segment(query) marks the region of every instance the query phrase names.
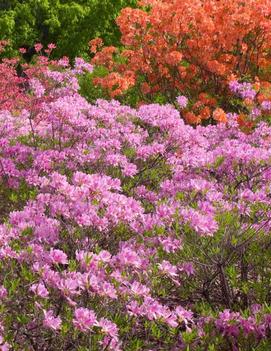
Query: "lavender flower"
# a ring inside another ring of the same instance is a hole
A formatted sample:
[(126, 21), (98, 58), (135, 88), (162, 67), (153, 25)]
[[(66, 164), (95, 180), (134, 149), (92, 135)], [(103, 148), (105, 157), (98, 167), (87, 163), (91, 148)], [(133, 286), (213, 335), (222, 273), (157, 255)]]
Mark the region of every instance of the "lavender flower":
[(182, 109), (186, 107), (188, 103), (188, 101), (187, 97), (183, 96), (178, 96), (176, 100), (180, 108)]
[(270, 111), (271, 109), (271, 101), (263, 101), (261, 105), (261, 108), (265, 111)]

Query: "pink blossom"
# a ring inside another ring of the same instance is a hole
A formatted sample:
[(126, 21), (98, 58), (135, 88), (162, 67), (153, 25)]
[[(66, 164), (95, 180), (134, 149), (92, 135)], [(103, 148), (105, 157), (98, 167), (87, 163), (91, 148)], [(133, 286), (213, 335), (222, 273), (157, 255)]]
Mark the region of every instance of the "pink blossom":
[(61, 317), (54, 317), (54, 314), (52, 310), (46, 311), (47, 310), (43, 310), (44, 314), (44, 319), (43, 323), (45, 327), (55, 330), (57, 330), (61, 328), (61, 324), (62, 322), (60, 318)]
[(94, 312), (93, 311), (86, 308), (77, 308), (76, 310), (75, 308), (73, 323), (75, 326), (75, 327), (84, 332), (89, 330), (89, 329), (95, 325), (96, 321), (96, 316)]
[(114, 323), (107, 319), (103, 318), (102, 318), (97, 322), (97, 326), (101, 327), (103, 333), (104, 333), (112, 337), (112, 338), (117, 340), (118, 338), (118, 329), (115, 323)]
[(146, 296), (150, 293), (150, 289), (148, 288), (144, 285), (139, 283), (140, 282), (135, 281), (130, 285), (130, 289), (133, 294), (140, 296)]
[(188, 103), (188, 99), (184, 96), (178, 96), (177, 99), (176, 98), (178, 104), (181, 109), (185, 108), (186, 107)]
[(67, 256), (62, 250), (55, 249), (51, 249), (50, 252), (50, 256), (52, 263), (57, 264), (66, 264), (68, 263)]
[(0, 286), (0, 299), (3, 299), (7, 297), (7, 291), (5, 287), (4, 286)]
[(43, 298), (44, 298), (48, 297), (49, 293), (44, 284), (43, 283), (39, 283), (37, 284), (33, 284), (30, 288), (30, 290), (39, 296)]
[(37, 98), (41, 98), (44, 94), (45, 93), (45, 89), (41, 83), (38, 79), (33, 78), (29, 80), (29, 82), (30, 86), (34, 93), (34, 94)]
[(179, 268), (180, 271), (184, 272), (189, 276), (194, 275), (195, 273), (195, 271), (193, 263), (189, 262), (186, 262), (182, 264)]
[(38, 43), (34, 45), (35, 49), (37, 52), (41, 51), (41, 50), (43, 47), (44, 46), (40, 43)]
[(49, 50), (50, 48), (51, 50), (56, 48), (56, 45), (52, 43), (49, 43), (48, 46)]
[(159, 262), (158, 266), (161, 271), (167, 275), (173, 278), (177, 277), (178, 275), (177, 270), (178, 270), (176, 266), (173, 265), (169, 262), (165, 260), (163, 260), (161, 264)]

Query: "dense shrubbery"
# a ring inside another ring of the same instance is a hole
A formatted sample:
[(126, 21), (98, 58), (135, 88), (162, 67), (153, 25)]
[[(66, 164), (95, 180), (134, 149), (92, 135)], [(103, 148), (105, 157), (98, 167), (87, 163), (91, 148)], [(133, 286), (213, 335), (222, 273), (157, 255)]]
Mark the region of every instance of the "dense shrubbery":
[(178, 96), (175, 109), (173, 105), (148, 104), (135, 109), (114, 101), (98, 100), (92, 105), (79, 95), (78, 76), (93, 72), (92, 66), (77, 58), (72, 68), (67, 59), (53, 61), (43, 56), (37, 56), (35, 65), (22, 65), (24, 74), (19, 81), (15, 73), (17, 60), (1, 62), (1, 70), (10, 81), (10, 88), (19, 98), (8, 92), (6, 101), (2, 100), (0, 146), (0, 194), (1, 316), (2, 350), (226, 350), (269, 350), (271, 346), (270, 246), (271, 160), (271, 128), (259, 118), (267, 119), (271, 104), (266, 99), (259, 105), (253, 87), (236, 81), (230, 82), (230, 90), (244, 100), (250, 94), (255, 121), (249, 132), (240, 130), (240, 114), (225, 114), (217, 109), (217, 125), (190, 127), (181, 117), (188, 101), (184, 96)]
[(265, 82), (270, 80), (271, 54), (270, 37), (271, 29), (271, 9), (269, 0), (230, 1), (203, 0), (183, 0), (148, 0), (140, 2), (143, 8), (139, 9), (124, 8), (117, 20), (122, 35), (121, 40), (125, 48), (102, 47), (97, 39), (92, 41), (91, 50), (96, 54), (92, 62), (96, 65), (102, 65), (107, 68), (107, 74), (96, 78), (95, 83), (100, 85), (109, 92), (111, 97), (117, 97), (126, 94), (134, 96), (126, 101), (143, 102), (167, 102), (174, 103), (176, 98), (181, 92), (190, 98), (190, 109), (183, 114), (189, 123), (198, 124), (212, 118), (214, 109), (218, 105), (226, 110), (237, 111), (238, 107), (229, 92), (228, 85), (229, 80), (236, 79), (258, 84), (258, 81)]

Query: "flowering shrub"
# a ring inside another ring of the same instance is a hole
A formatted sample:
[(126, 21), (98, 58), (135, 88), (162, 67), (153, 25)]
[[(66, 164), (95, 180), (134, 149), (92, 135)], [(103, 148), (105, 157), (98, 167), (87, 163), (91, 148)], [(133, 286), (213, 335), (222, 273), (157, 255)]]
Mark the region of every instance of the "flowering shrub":
[[(26, 95), (22, 93), (22, 87), (24, 80), (22, 77), (19, 77), (16, 71), (16, 67), (18, 60), (14, 58), (12, 59), (3, 59), (0, 63), (0, 103), (1, 109), (8, 109), (12, 108), (15, 101), (18, 107), (22, 105), (27, 99)], [(0, 41), (0, 53), (4, 52), (7, 42), (5, 41)]]
[(270, 2), (266, 0), (233, 1), (197, 0), (145, 0), (139, 2), (141, 9), (124, 8), (117, 20), (122, 36), (123, 49), (119, 50), (114, 47), (101, 47), (101, 42), (96, 39), (90, 42), (91, 50), (95, 55), (92, 62), (96, 65), (104, 65), (108, 70), (108, 75), (96, 78), (95, 82), (110, 92), (111, 97), (117, 97), (127, 91), (132, 91), (136, 90), (140, 101), (153, 102), (162, 96), (165, 101), (173, 103), (177, 95), (182, 93), (190, 98), (193, 110), (185, 119), (195, 124), (204, 121), (212, 117), (213, 108), (218, 101), (222, 108), (231, 106), (226, 82), (233, 73), (239, 79), (253, 79), (258, 75), (262, 81), (268, 81), (270, 72)]
[[(180, 119), (180, 112), (171, 105), (150, 104), (134, 109), (114, 101), (99, 100), (94, 104), (88, 103), (78, 92), (78, 75), (93, 68), (78, 58), (74, 69), (64, 60), (50, 62), (40, 56), (38, 65), (24, 68), (29, 79), (29, 90), (24, 93), (30, 102), (19, 110), (6, 106), (0, 112), (0, 173), (1, 187), (0, 264), (1, 350), (231, 350), (268, 350), (271, 345), (270, 253), (271, 155), (271, 127), (260, 121), (249, 134), (238, 128), (238, 115), (216, 110), (217, 125), (193, 128)], [(186, 108), (187, 99), (181, 95), (176, 102), (181, 110)], [(240, 95), (246, 88), (232, 82), (231, 89)]]

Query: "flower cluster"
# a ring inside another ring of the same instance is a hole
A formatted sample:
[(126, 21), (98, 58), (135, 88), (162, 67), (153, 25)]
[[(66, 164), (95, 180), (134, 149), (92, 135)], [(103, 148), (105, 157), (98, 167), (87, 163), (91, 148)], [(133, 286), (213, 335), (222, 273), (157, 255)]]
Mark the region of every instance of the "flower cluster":
[[(233, 74), (239, 79), (247, 78), (253, 81), (258, 76), (261, 83), (268, 83), (269, 79), (271, 59), (270, 52), (271, 13), (269, 0), (251, 0), (244, 2), (237, 1), (193, 0), (144, 0), (139, 2), (138, 8), (123, 8), (117, 20), (121, 35), (121, 41), (124, 47), (120, 51), (115, 47), (103, 47), (101, 40), (97, 39), (93, 40), (92, 51), (95, 55), (92, 61), (94, 65), (101, 65), (106, 68), (107, 73), (93, 81), (107, 90), (112, 97), (128, 94), (132, 86), (139, 97), (138, 101), (153, 102), (162, 95), (165, 101), (173, 103), (176, 97), (183, 93), (191, 98), (190, 105), (194, 108), (186, 113), (185, 120), (191, 124), (198, 124), (212, 118), (213, 101), (219, 101), (222, 107), (226, 105), (230, 107), (229, 100), (230, 95), (226, 89), (228, 80)], [(232, 89), (244, 98), (254, 98), (255, 94), (249, 82), (240, 86), (232, 83)], [(181, 108), (185, 107), (185, 101), (179, 98)]]
[[(85, 348), (96, 350), (133, 350), (137, 349), (148, 350), (204, 349), (215, 340), (226, 349), (246, 345), (270, 346), (270, 315), (268, 296), (270, 273), (266, 266), (270, 259), (271, 199), (271, 127), (261, 121), (249, 134), (240, 130), (237, 114), (227, 114), (219, 108), (215, 109), (216, 125), (192, 127), (184, 123), (179, 111), (172, 105), (148, 104), (134, 109), (115, 101), (97, 100), (95, 104), (90, 104), (80, 95), (77, 75), (93, 69), (79, 58), (72, 69), (65, 58), (53, 63), (40, 56), (38, 65), (25, 69), (30, 76), (29, 89), (26, 93), (30, 103), (18, 110), (4, 108), (0, 114), (0, 219), (0, 264), (1, 349), (49, 349), (61, 350)], [(177, 99), (180, 109), (186, 108), (187, 99), (183, 95)], [(249, 91), (250, 86), (242, 87), (237, 83), (236, 93)], [(173, 53), (168, 60), (175, 62), (177, 56)]]

